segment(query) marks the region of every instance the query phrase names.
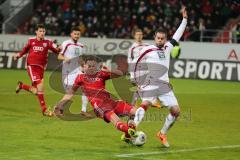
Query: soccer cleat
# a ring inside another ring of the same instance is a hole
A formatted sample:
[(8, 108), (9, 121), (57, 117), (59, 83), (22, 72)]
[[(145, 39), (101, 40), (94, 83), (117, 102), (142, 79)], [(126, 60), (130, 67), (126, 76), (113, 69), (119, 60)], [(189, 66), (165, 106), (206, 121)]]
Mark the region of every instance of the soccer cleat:
[(132, 137), (126, 137), (126, 135), (124, 133), (121, 137), (121, 141), (123, 141), (127, 143), (128, 144), (132, 145), (133, 144), (131, 138)]
[(57, 116), (63, 116), (63, 110), (58, 107), (55, 107), (54, 110), (54, 114)]
[(51, 117), (55, 116), (54, 112), (53, 112), (49, 110), (46, 110), (42, 112), (43, 116)]
[(157, 134), (157, 138), (162, 142), (163, 146), (167, 148), (170, 147), (170, 146), (167, 140), (167, 136), (164, 134), (163, 134), (159, 131)]
[(129, 128), (128, 131), (129, 136), (135, 138), (137, 137), (136, 130), (131, 128)]
[(19, 81), (18, 82), (17, 86), (15, 90), (16, 94), (18, 94), (20, 92), (22, 83), (23, 82)]
[(94, 115), (87, 112), (82, 111), (81, 110), (80, 115), (85, 117), (88, 118), (94, 118), (95, 116)]
[(162, 107), (159, 100), (157, 99), (158, 100), (154, 100), (153, 104), (152, 102), (152, 107), (159, 108), (161, 108)]

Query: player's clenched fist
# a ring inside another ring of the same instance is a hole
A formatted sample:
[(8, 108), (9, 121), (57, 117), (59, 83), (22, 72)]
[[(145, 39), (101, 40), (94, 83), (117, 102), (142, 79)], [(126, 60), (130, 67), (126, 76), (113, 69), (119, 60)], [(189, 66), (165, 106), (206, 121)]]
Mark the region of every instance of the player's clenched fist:
[(186, 19), (188, 18), (187, 11), (185, 6), (183, 6), (182, 10), (182, 14), (183, 18), (187, 18)]
[(19, 56), (18, 52), (17, 54), (16, 52), (13, 56), (13, 58), (15, 61), (18, 60)]

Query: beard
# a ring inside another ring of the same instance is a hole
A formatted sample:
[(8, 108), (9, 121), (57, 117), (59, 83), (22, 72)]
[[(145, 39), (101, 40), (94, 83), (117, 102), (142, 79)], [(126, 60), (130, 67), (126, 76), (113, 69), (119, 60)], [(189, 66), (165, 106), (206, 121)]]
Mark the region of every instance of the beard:
[(157, 47), (161, 49), (162, 48), (164, 47), (164, 44), (156, 44)]

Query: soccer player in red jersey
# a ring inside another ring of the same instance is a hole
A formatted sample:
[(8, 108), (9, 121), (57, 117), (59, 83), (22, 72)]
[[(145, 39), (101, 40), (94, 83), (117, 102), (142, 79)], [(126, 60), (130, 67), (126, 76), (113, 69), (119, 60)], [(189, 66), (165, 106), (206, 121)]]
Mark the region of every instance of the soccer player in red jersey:
[(84, 58), (83, 57), (84, 63), (83, 68), (84, 72), (83, 74), (79, 74), (75, 80), (74, 84), (70, 92), (64, 95), (62, 99), (55, 108), (55, 115), (59, 115), (63, 112), (63, 108), (66, 103), (72, 99), (74, 93), (81, 87), (81, 89), (87, 97), (92, 106), (97, 117), (104, 119), (107, 123), (112, 122), (118, 130), (124, 132), (124, 133), (121, 139), (127, 143), (131, 143), (130, 140), (132, 137), (136, 137), (135, 125), (133, 123), (125, 123), (119, 119), (118, 115), (123, 115), (130, 116), (135, 115), (136, 108), (132, 106), (126, 102), (121, 100), (114, 100), (110, 97), (110, 93), (105, 89), (105, 81), (111, 78), (113, 74), (119, 76), (123, 75), (122, 71), (115, 69), (116, 70), (111, 70), (106, 67), (104, 67), (100, 70), (97, 62), (94, 56), (89, 56)]
[(43, 83), (44, 75), (44, 70), (45, 70), (48, 58), (48, 51), (50, 50), (55, 53), (59, 53), (60, 49), (56, 47), (54, 43), (50, 40), (44, 38), (46, 31), (44, 25), (39, 24), (36, 28), (36, 37), (30, 38), (29, 39), (27, 43), (21, 52), (15, 54), (14, 56), (14, 60), (18, 60), (20, 58), (24, 55), (28, 53), (26, 60), (27, 70), (29, 76), (32, 82), (32, 85), (27, 85), (19, 81), (16, 89), (16, 93), (18, 93), (22, 89), (30, 92), (36, 95), (37, 95), (38, 98), (41, 106), (42, 112), (44, 116), (52, 116), (53, 114), (52, 112), (48, 110), (44, 99), (44, 87)]

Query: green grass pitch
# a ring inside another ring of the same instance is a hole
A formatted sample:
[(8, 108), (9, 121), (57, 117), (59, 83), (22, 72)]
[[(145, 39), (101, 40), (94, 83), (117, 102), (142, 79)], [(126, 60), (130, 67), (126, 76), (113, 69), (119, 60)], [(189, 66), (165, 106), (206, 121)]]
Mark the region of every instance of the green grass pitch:
[[(21, 80), (25, 82), (30, 83), (29, 79), (26, 72), (22, 70), (9, 70), (1, 69), (0, 72), (1, 77), (0, 82), (0, 159), (17, 160), (40, 160), (44, 159), (55, 160), (83, 160), (87, 159), (96, 160), (103, 160), (107, 159), (116, 160), (120, 159), (173, 160), (179, 159), (190, 160), (200, 160), (204, 159), (223, 160), (240, 160), (240, 86), (239, 82), (227, 82), (213, 81), (193, 80), (171, 79), (176, 95), (181, 107), (182, 115), (168, 134), (168, 138), (172, 148), (166, 149), (162, 148), (160, 143), (156, 138), (156, 133), (161, 127), (163, 123), (163, 115), (167, 115), (167, 110), (151, 108), (148, 113), (144, 122), (140, 125), (139, 130), (143, 130), (148, 136), (146, 144), (142, 147), (129, 146), (120, 141), (121, 133), (116, 130), (113, 126), (99, 119), (95, 119), (87, 121), (64, 121), (57, 118), (51, 118), (43, 117), (41, 113), (37, 98), (23, 91), (17, 96), (14, 91), (17, 81)], [(48, 79), (51, 72), (45, 72), (45, 96), (48, 106), (53, 106), (63, 95), (56, 92), (49, 87), (48, 83)], [(80, 97), (75, 97), (73, 105), (71, 109), (74, 113), (80, 112)], [(107, 86), (113, 92), (110, 81)]]

